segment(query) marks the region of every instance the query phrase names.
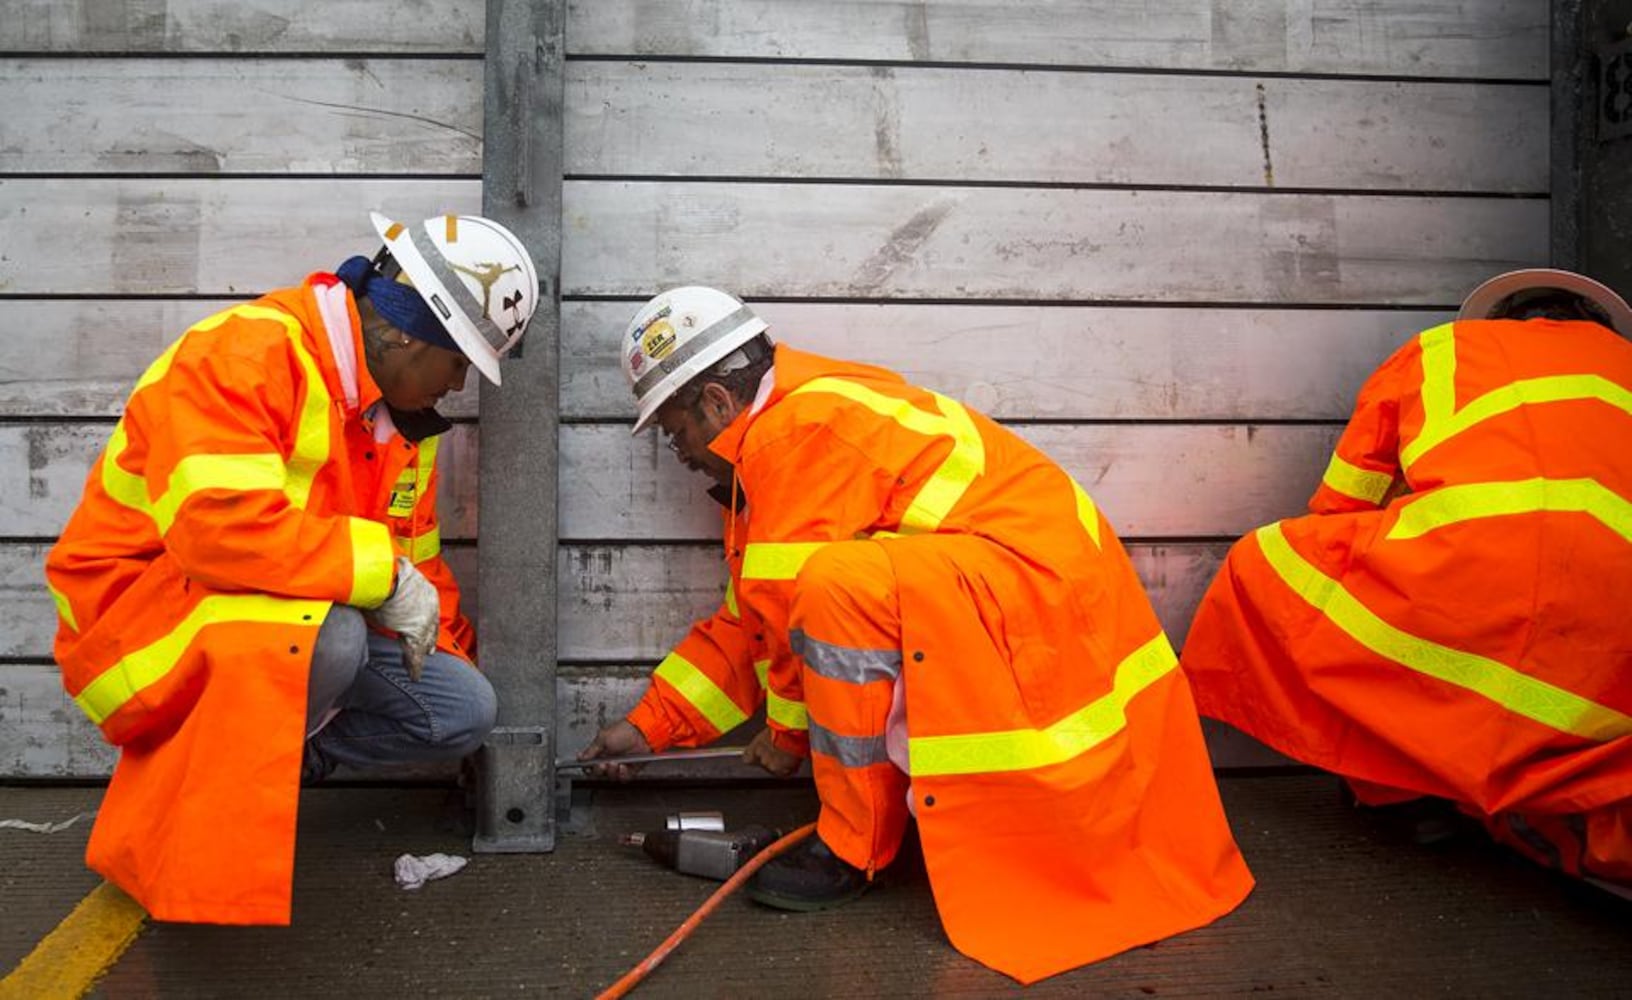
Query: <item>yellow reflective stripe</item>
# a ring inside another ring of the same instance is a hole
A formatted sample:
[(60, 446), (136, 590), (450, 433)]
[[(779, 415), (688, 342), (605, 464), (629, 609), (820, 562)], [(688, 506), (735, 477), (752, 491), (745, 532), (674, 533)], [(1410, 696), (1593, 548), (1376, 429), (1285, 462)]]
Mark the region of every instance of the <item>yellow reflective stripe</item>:
[(289, 461), (285, 491), (294, 507), (305, 508), (317, 473), (330, 456), (329, 417), (331, 402), (321, 372), (301, 341), (298, 327), (292, 318), (285, 317), (291, 345), (305, 373), (305, 393), (293, 448)]
[(1517, 714), (1553, 728), (1586, 739), (1600, 741), (1632, 733), (1632, 717), (1525, 674), (1495, 660), (1423, 639), (1389, 625), (1343, 588), (1338, 581), (1323, 574), (1293, 549), (1277, 523), (1260, 528), (1255, 535), (1271, 566), (1291, 589), (1367, 649), (1408, 669), (1473, 692)]
[(383, 603), (391, 590), (396, 552), (388, 527), (383, 523), (353, 516), (348, 522), (352, 556), (353, 576), (351, 592), (345, 603), (358, 608), (373, 609)]
[(768, 680), (769, 660), (755, 660), (753, 665), (761, 687), (766, 693), (766, 708), (767, 718), (786, 729), (795, 730), (808, 730), (809, 726), (807, 708), (803, 702), (782, 697), (769, 688)]
[(654, 676), (664, 679), (719, 732), (723, 733), (746, 721), (747, 715), (707, 675), (677, 653), (670, 653), (654, 671)]
[(1386, 536), (1391, 539), (1413, 539), (1437, 528), (1471, 519), (1546, 511), (1586, 513), (1628, 541), (1632, 541), (1632, 503), (1592, 479), (1555, 480), (1534, 478), (1521, 481), (1480, 483), (1443, 487), (1415, 498), (1401, 510), (1400, 516)]
[(1393, 484), (1394, 478), (1391, 473), (1366, 470), (1349, 463), (1334, 452), (1322, 480), (1323, 484), (1334, 491), (1351, 498), (1373, 504), (1380, 504)]
[(936, 531), (973, 482), (984, 470), (984, 443), (966, 410), (959, 403), (935, 393), (935, 398), (944, 414), (945, 430), (953, 439), (954, 445), (947, 457), (920, 489), (902, 517), (901, 526), (904, 530)]
[(1418, 336), (1423, 374), (1422, 398), (1425, 412), (1425, 426), (1450, 417), (1455, 411), (1455, 382), (1456, 360), (1454, 334), (1454, 323), (1445, 323), (1425, 331)]
[[(282, 489), (293, 505), (304, 508), (317, 472), (329, 456), (328, 413), (331, 401), (316, 363), (300, 341), (301, 329), (293, 317), (279, 310), (246, 303), (196, 323), (189, 331), (214, 329), (233, 317), (273, 321), (282, 324), (306, 377), (306, 397), (302, 405), (293, 449), (287, 464), (278, 456), (267, 454), (229, 455), (202, 454), (183, 457), (172, 471), (163, 496), (150, 501), (143, 477), (124, 470), (116, 461), (129, 445), (125, 420), (118, 422), (103, 456), (102, 483), (104, 491), (118, 503), (152, 517), (161, 536), (168, 531), (180, 506), (199, 489)], [(137, 384), (135, 393), (165, 377), (183, 340), (178, 340), (146, 371)]]
[(921, 410), (905, 400), (883, 394), (854, 382), (834, 377), (811, 379), (792, 393), (827, 392), (845, 397), (895, 421), (910, 430), (930, 437), (947, 436), (954, 442), (951, 452), (920, 489), (903, 515), (900, 526), (904, 531), (934, 532), (974, 481), (984, 470), (984, 443), (966, 409), (956, 402), (939, 394), (932, 394), (942, 412), (938, 415)]
[(1126, 707), (1134, 697), (1177, 667), (1177, 659), (1164, 634), (1159, 633), (1117, 665), (1112, 690), (1045, 729), (1021, 729), (1002, 732), (909, 738), (910, 773), (915, 777), (1000, 772), (1031, 769), (1061, 763), (1083, 754), (1120, 732), (1126, 725)]
[(416, 536), (396, 536), (395, 540), (398, 550), (412, 562), (417, 564), (436, 557), (440, 552), (440, 530), (438, 525)]
[(1591, 374), (1550, 376), (1517, 381), (1485, 393), (1458, 410), (1455, 405), (1456, 353), (1452, 323), (1426, 330), (1419, 338), (1422, 350), (1424, 423), (1420, 431), (1400, 452), (1402, 466), (1409, 468), (1422, 454), (1479, 423), (1526, 405), (1594, 399), (1632, 415), (1632, 391), (1610, 380)]
[(1632, 391), (1598, 375), (1575, 375), (1571, 376), (1553, 376), (1517, 381), (1486, 393), (1449, 417), (1430, 426), (1426, 422), (1422, 432), (1401, 450), (1402, 463), (1408, 465), (1430, 449), (1481, 422), (1508, 412), (1521, 406), (1588, 399), (1595, 399), (1632, 415)]
[(748, 544), (744, 551), (741, 576), (745, 580), (794, 580), (806, 561), (827, 542), (791, 542), (781, 543), (759, 542)]
[(804, 703), (784, 698), (767, 689), (767, 718), (786, 729), (795, 730), (808, 730), (809, 726), (807, 709)]
[(1093, 500), (1081, 486), (1072, 479), (1071, 483), (1075, 496), (1077, 517), (1092, 539), (1096, 547), (1100, 547), (1100, 529), (1098, 512)]
[(431, 475), (434, 470), (439, 447), (440, 436), (434, 436), (423, 439), (419, 444), (417, 459), (418, 480), (417, 478), (418, 496), (422, 497), (426, 494)]
[[(732, 618), (740, 618), (740, 612), (737, 601), (734, 585), (734, 581), (728, 578), (723, 605)], [(763, 676), (761, 679), (763, 685)]]
[(71, 630), (78, 632), (77, 622), (71, 605), (66, 595), (61, 592), (47, 581), (48, 590), (55, 604), (58, 614)]
[[(110, 498), (128, 508), (144, 513), (149, 511), (149, 502), (143, 477), (129, 472), (118, 465), (117, 458), (128, 447), (128, 432), (125, 420), (121, 418), (116, 424), (102, 458), (101, 478), (103, 490)], [(149, 366), (138, 380), (132, 392), (132, 398), (143, 389), (163, 378), (167, 373), (182, 342), (179, 338)]]
[(167, 534), (181, 505), (198, 491), (215, 489), (238, 492), (261, 489), (282, 490), (286, 482), (286, 467), (281, 456), (274, 453), (233, 455), (207, 454), (189, 455), (177, 463), (170, 476), (165, 493), (152, 503), (149, 512), (161, 536)]
[(73, 700), (95, 724), (101, 724), (140, 692), (163, 679), (178, 663), (198, 633), (207, 626), (219, 624), (264, 623), (319, 626), (330, 602), (273, 597), (262, 595), (217, 595), (204, 598), (169, 634), (147, 646), (129, 653), (93, 680)]

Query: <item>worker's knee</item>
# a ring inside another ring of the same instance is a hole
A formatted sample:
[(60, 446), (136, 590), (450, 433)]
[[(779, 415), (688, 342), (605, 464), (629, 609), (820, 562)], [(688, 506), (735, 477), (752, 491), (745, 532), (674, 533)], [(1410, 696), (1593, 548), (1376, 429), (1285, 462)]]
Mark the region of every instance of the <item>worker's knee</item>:
[(451, 694), (438, 709), (438, 723), (434, 728), (437, 747), (451, 757), (462, 757), (472, 753), (481, 746), (495, 725), (497, 701), (493, 687), (486, 677), (469, 665), (452, 657), (447, 657), (457, 679)]
[(830, 621), (837, 617), (848, 618), (860, 617), (881, 623), (894, 622), (898, 616), (894, 573), (887, 555), (878, 543), (859, 540), (825, 545), (808, 558), (797, 575), (791, 611), (792, 624), (797, 627)]
[(355, 607), (337, 604), (331, 607), (318, 632), (311, 657), (308, 687), (308, 708), (307, 731), (311, 731), (333, 706), (337, 705), (354, 684), (368, 657), (367, 627), (362, 615)]

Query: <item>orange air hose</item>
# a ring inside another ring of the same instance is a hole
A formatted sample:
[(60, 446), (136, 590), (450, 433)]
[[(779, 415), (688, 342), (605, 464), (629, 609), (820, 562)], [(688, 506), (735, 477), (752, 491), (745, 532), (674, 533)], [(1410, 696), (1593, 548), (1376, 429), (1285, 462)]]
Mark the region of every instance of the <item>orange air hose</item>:
[(613, 1000), (624, 996), (638, 984), (687, 938), (693, 930), (733, 892), (743, 884), (762, 866), (804, 839), (815, 831), (816, 823), (812, 822), (796, 829), (777, 840), (754, 857), (723, 884), (662, 943), (614, 984), (598, 995), (597, 1000)]

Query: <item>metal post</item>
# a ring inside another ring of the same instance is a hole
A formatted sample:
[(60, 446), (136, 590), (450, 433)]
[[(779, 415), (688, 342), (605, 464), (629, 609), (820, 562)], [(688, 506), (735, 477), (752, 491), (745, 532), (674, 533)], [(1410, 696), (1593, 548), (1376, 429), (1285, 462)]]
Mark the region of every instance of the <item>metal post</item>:
[(528, 247), (540, 273), (540, 301), (518, 355), (502, 361), (502, 387), (484, 386), (480, 403), (478, 625), (480, 663), (499, 694), (498, 725), (478, 756), (477, 830), (472, 849), (480, 854), (552, 851), (555, 843), (553, 754), (556, 672), (558, 379), (564, 0), (487, 0), (486, 33), (483, 212), (513, 229)]
[(1550, 258), (1552, 266), (1568, 269), (1580, 268), (1581, 220), (1581, 193), (1582, 105), (1585, 82), (1581, 0), (1557, 0), (1552, 7), (1550, 58), (1551, 67), (1550, 110), (1551, 117), (1550, 170), (1551, 237)]

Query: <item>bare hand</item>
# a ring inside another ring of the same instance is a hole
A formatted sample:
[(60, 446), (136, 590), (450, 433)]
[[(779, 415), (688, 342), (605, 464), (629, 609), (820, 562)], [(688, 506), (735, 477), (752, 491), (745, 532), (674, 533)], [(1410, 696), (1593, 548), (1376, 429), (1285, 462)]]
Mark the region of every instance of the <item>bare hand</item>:
[(626, 781), (639, 771), (640, 765), (617, 764), (613, 758), (625, 755), (651, 753), (651, 748), (643, 734), (627, 720), (620, 720), (601, 729), (592, 742), (578, 754), (578, 760), (590, 760), (605, 757), (607, 762), (591, 767), (588, 772), (591, 776)]
[(772, 739), (772, 730), (766, 728), (756, 735), (752, 741), (744, 750), (742, 759), (744, 763), (756, 764), (774, 776), (784, 778), (793, 775), (799, 768), (803, 759), (776, 747)]

